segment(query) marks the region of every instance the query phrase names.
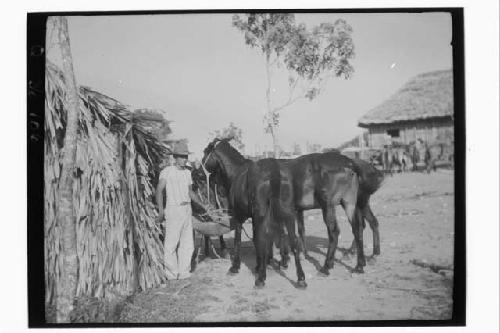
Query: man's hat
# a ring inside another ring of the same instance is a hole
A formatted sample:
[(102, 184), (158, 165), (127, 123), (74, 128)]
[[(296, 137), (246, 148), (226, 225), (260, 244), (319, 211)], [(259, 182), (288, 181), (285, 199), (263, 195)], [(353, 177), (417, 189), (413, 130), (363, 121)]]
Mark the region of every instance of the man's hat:
[(188, 151), (188, 147), (186, 142), (184, 141), (178, 141), (180, 142), (176, 142), (173, 146), (172, 153), (174, 155), (188, 155), (192, 153)]

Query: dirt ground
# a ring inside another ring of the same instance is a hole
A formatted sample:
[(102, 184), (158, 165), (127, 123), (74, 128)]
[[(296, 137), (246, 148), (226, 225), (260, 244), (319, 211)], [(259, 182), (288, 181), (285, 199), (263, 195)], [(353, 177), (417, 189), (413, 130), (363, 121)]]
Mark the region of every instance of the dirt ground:
[[(254, 289), (254, 277), (252, 271), (256, 263), (252, 241), (243, 234), (241, 271), (236, 275), (228, 275), (229, 259), (205, 259), (199, 263), (192, 277), (187, 280), (170, 282), (165, 286), (137, 295), (125, 305), (121, 315), (121, 322), (199, 322), (290, 321), (414, 319), (450, 319), (452, 311), (452, 291), (453, 271), (435, 271), (414, 264), (415, 260), (421, 263), (448, 266), (453, 265), (454, 215), (454, 204), (453, 171), (440, 170), (429, 175), (421, 173), (398, 174), (387, 178), (383, 186), (371, 199), (371, 206), (380, 223), (381, 255), (374, 258), (369, 258), (364, 274), (354, 274), (349, 271), (355, 266), (355, 257), (344, 257), (341, 251), (337, 251), (335, 267), (326, 278), (317, 273), (324, 261), (328, 245), (326, 230), (319, 210), (305, 211), (306, 243), (309, 253), (302, 263), (308, 286), (305, 290), (295, 288), (294, 283), (297, 279), (293, 259), (287, 271), (268, 267), (266, 285), (263, 289)], [(347, 219), (342, 211), (337, 211), (341, 231), (339, 245), (342, 249), (349, 247), (353, 238)], [(365, 253), (370, 257), (372, 253), (372, 234), (368, 226), (364, 234)], [(251, 225), (248, 221), (244, 226), (250, 236)], [(232, 248), (232, 238), (229, 234), (227, 243)]]

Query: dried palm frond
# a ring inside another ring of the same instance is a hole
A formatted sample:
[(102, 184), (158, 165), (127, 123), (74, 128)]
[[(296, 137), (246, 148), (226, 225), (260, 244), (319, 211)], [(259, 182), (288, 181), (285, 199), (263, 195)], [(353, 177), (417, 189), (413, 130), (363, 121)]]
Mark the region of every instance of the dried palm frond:
[[(77, 151), (74, 175), (73, 199), (77, 228), (77, 250), (79, 261), (79, 278), (77, 286), (77, 295), (103, 297), (109, 291), (127, 294), (136, 279), (143, 290), (156, 286), (166, 279), (163, 261), (163, 247), (160, 240), (161, 227), (155, 222), (157, 213), (153, 201), (153, 184), (159, 172), (159, 165), (167, 152), (166, 147), (137, 121), (127, 107), (115, 100), (85, 87), (80, 87), (79, 96), (81, 101), (80, 106)], [(66, 88), (62, 74), (57, 67), (47, 61), (46, 76), (45, 130), (45, 161), (44, 165), (45, 179), (45, 266), (46, 300), (50, 304), (55, 293), (56, 282), (60, 274), (61, 260), (60, 228), (57, 224), (58, 200), (58, 185), (61, 169), (62, 146), (64, 139), (66, 119)]]
[(194, 204), (193, 210), (193, 214), (195, 218), (193, 221), (193, 228), (202, 234), (208, 236), (219, 236), (231, 231), (231, 224), (230, 226), (231, 217), (228, 208), (227, 199), (224, 192), (221, 187), (218, 187), (214, 181), (209, 182), (206, 176), (195, 170), (193, 173), (193, 181), (199, 198), (203, 205), (201, 208)]

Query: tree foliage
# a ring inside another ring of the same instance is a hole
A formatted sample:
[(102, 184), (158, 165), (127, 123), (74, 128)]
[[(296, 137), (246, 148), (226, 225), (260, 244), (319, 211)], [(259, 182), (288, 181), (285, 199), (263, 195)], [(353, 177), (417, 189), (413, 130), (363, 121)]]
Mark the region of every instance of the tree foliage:
[(244, 17), (240, 17), (239, 15), (233, 15), (233, 26), (244, 33), (245, 39), (245, 43), (250, 46), (259, 48), (265, 54), (271, 56), (273, 52), (277, 56), (284, 52), (294, 30), (295, 19), (293, 14), (248, 14)]
[(212, 133), (211, 134), (212, 139), (217, 138), (222, 139), (231, 138), (230, 142), (234, 147), (240, 151), (240, 152), (244, 150), (245, 146), (242, 140), (242, 136), (243, 132), (242, 132), (241, 128), (237, 127), (233, 122), (229, 122), (231, 123), (226, 127), (220, 130), (217, 130)]
[[(280, 111), (284, 109), (301, 99), (313, 100), (319, 95), (328, 79), (335, 77), (350, 78), (354, 70), (349, 61), (354, 57), (354, 44), (352, 38), (352, 28), (344, 19), (338, 19), (332, 23), (322, 23), (309, 30), (304, 24), (296, 24), (294, 14), (255, 13), (257, 14), (234, 15), (232, 23), (234, 27), (244, 34), (245, 43), (251, 47), (259, 49), (265, 57), (267, 82), (266, 93), (267, 110), (264, 117), (265, 131), (273, 136), (273, 142), (276, 150), (277, 145), (275, 132), (279, 124)], [(288, 75), (288, 97), (278, 102), (272, 95), (273, 74), (278, 68), (286, 71)]]

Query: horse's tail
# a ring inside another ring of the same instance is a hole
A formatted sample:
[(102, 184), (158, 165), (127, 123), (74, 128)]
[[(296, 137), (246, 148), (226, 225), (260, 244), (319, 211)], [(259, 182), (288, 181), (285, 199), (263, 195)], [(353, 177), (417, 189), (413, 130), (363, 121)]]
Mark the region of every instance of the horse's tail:
[(375, 178), (373, 182), (373, 186), (372, 188), (373, 192), (372, 193), (376, 192), (382, 185), (384, 182), (386, 178), (384, 173), (374, 167), (373, 166), (374, 172), (374, 173), (373, 177)]
[(367, 190), (367, 194), (371, 195), (374, 193), (381, 187), (385, 180), (385, 174), (371, 165), (370, 165), (365, 175), (364, 176), (363, 183), (363, 187)]
[(371, 164), (365, 161), (358, 159), (354, 159), (354, 164), (355, 164), (360, 176), (360, 186), (366, 194), (371, 195), (377, 191), (382, 185), (385, 179), (384, 173), (379, 170)]

